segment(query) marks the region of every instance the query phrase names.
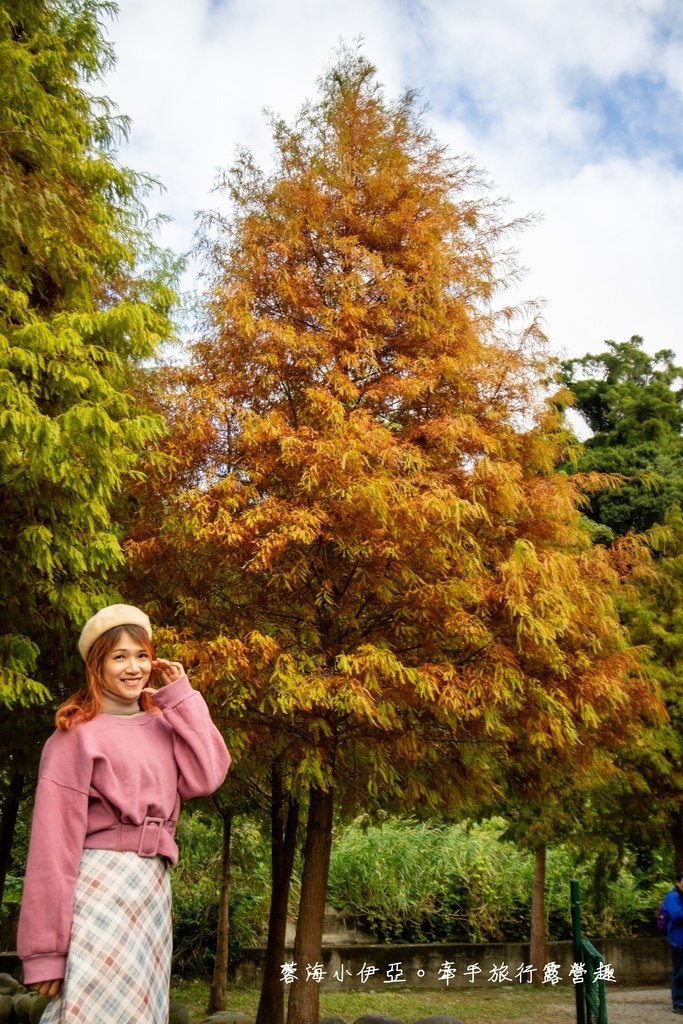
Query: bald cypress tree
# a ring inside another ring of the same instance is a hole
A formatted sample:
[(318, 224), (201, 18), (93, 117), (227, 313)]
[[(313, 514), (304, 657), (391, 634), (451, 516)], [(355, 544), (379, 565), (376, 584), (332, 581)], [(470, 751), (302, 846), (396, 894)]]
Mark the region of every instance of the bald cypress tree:
[[(129, 544), (137, 591), (156, 601), (203, 684), (234, 726), (242, 762), (266, 765), (278, 739), (290, 789), (306, 812), (306, 834), (288, 1021), (309, 1024), (317, 1015), (324, 904), (335, 806), (424, 804), (453, 810), (483, 786), (500, 787), (505, 760), (522, 752), (529, 762), (616, 737), (654, 701), (637, 671), (613, 604), (618, 578), (606, 550), (593, 548), (579, 516), (577, 484), (555, 470), (564, 438), (557, 412), (538, 397), (547, 372), (536, 322), (494, 305), (498, 288), (515, 263), (506, 256), (509, 226), (468, 162), (448, 156), (426, 126), (412, 92), (390, 102), (367, 59), (347, 51), (322, 79), (320, 93), (291, 125), (274, 119), (275, 167), (266, 174), (244, 153), (224, 179), (224, 206), (205, 222), (208, 286), (206, 323), (190, 364), (170, 376), (165, 390), (175, 461), (171, 485), (148, 489), (146, 510)], [(278, 961), (268, 960), (259, 1020), (270, 1024), (284, 1018)]]

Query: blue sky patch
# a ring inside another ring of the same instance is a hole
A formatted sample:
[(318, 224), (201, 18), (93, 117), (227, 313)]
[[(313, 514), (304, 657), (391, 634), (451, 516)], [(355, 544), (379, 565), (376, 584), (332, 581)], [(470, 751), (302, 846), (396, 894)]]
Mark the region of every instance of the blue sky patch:
[(589, 79), (577, 90), (576, 104), (594, 118), (593, 142), (601, 156), (617, 155), (635, 159), (650, 157), (663, 158), (677, 168), (683, 168), (683, 101), (668, 86), (665, 80), (658, 76), (623, 74), (607, 87), (595, 79)]

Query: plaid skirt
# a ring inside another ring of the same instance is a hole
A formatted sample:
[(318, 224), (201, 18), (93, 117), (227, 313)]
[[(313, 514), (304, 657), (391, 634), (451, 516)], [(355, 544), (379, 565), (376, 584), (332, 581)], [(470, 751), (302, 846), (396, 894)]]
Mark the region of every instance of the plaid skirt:
[(40, 1024), (168, 1024), (172, 936), (170, 879), (166, 860), (160, 857), (141, 858), (136, 853), (86, 849), (82, 856), (76, 888), (73, 921), (62, 992), (48, 1003), (40, 1019)]

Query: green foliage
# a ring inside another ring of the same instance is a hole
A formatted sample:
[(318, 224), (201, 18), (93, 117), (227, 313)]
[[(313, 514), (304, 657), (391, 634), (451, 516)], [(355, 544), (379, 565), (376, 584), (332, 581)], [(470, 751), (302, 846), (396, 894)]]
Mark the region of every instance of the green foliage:
[(441, 826), (397, 818), (378, 826), (363, 827), (358, 821), (342, 832), (333, 848), (330, 872), (330, 899), (338, 908), (352, 911), (383, 941), (430, 941), (447, 937), (473, 941), (500, 937), (500, 922), (516, 919), (524, 898), (524, 876), (529, 874), (528, 857), (523, 860), (522, 872), (514, 846), (497, 842), (500, 829), (493, 825), (474, 826), (470, 833), (465, 825)]
[(0, 635), (0, 664), (2, 668), (0, 674), (0, 706), (10, 707), (16, 703), (26, 706), (46, 700), (50, 694), (47, 688), (37, 681), (31, 678), (26, 674), (35, 672), (39, 648), (28, 637), (20, 635)]
[(7, 874), (5, 882), (5, 889), (3, 895), (3, 899), (1, 911), (6, 912), (9, 905), (20, 903), (23, 886), (23, 877)]
[(674, 364), (674, 351), (662, 350), (651, 356), (642, 351), (643, 338), (633, 335), (627, 342), (606, 341), (607, 351), (563, 362), (563, 373), (566, 383), (574, 394), (578, 411), (582, 414), (593, 434), (590, 447), (605, 445), (631, 447), (645, 440), (680, 435), (683, 424), (682, 392), (672, 387), (681, 377), (682, 370)]
[(675, 364), (673, 351), (662, 350), (651, 356), (642, 351), (642, 338), (634, 336), (627, 342), (606, 341), (607, 351), (562, 363), (562, 380), (574, 396), (575, 406), (592, 432), (592, 436), (586, 441), (578, 465), (579, 470), (623, 475), (625, 479), (621, 487), (595, 494), (590, 498), (591, 518), (617, 535), (649, 529), (654, 523), (663, 523), (668, 508), (683, 501), (683, 440), (680, 435), (683, 424), (683, 370)]
[(113, 61), (99, 20), (116, 8), (99, 0), (10, 0), (0, 8), (0, 410), (0, 600), (4, 613), (0, 642), (0, 705), (11, 706), (45, 702), (53, 664), (61, 659), (53, 647), (61, 634), (72, 632), (111, 591), (106, 584), (122, 559), (117, 528), (112, 519), (112, 504), (138, 467), (141, 454), (161, 430), (161, 420), (145, 412), (136, 396), (144, 375), (143, 364), (169, 334), (175, 269), (168, 255), (155, 250), (142, 199), (151, 181), (117, 164), (113, 148), (128, 126), (112, 112), (110, 101), (94, 96), (91, 84)]
[(632, 843), (653, 845), (673, 838), (679, 869), (683, 867), (683, 785), (680, 778), (683, 714), (679, 681), (683, 667), (683, 457), (683, 370), (674, 363), (674, 353), (665, 349), (651, 356), (642, 351), (642, 339), (634, 336), (626, 343), (607, 342), (606, 352), (563, 363), (564, 381), (575, 397), (577, 408), (594, 434), (585, 444), (577, 469), (622, 475), (623, 485), (590, 495), (590, 514), (595, 524), (594, 539), (609, 544), (628, 532), (646, 530), (652, 553), (651, 571), (637, 573), (630, 592), (621, 600), (621, 620), (627, 625), (632, 642), (647, 654), (649, 671), (659, 684), (670, 720), (649, 729), (619, 754), (620, 777), (607, 783), (601, 802), (609, 809), (601, 818), (602, 836), (613, 834), (618, 845), (626, 833)]
[[(178, 824), (177, 837), (181, 853), (178, 865), (172, 874), (174, 929), (174, 968), (187, 976), (204, 976), (211, 972), (215, 948), (219, 897), (222, 832), (221, 821), (218, 816), (196, 811), (182, 814)], [(233, 822), (229, 924), (230, 959), (238, 957), (241, 947), (257, 944), (267, 919), (269, 887), (268, 847), (259, 830), (249, 819), (239, 818)]]
[[(15, 827), (10, 870), (13, 875), (23, 877), (28, 851), (31, 821), (33, 812), (33, 798), (21, 802)], [(4, 898), (9, 898), (5, 892)]]
[[(418, 823), (409, 819), (391, 819), (376, 827), (358, 819), (339, 834), (332, 848), (329, 900), (335, 907), (352, 915), (381, 941), (521, 941), (529, 937), (533, 857), (502, 838), (507, 824), (500, 819), (444, 825)], [(564, 845), (547, 851), (546, 906), (549, 939), (571, 938), (568, 886), (570, 877), (578, 877), (584, 894), (583, 919), (585, 934), (604, 937), (629, 935), (639, 929), (647, 933), (652, 928), (654, 910), (661, 897), (661, 878), (643, 877), (625, 862), (598, 901), (593, 880), (594, 858), (577, 860)]]
[[(379, 826), (360, 818), (338, 831), (333, 847), (328, 902), (374, 932), (379, 940), (402, 942), (437, 941), (519, 941), (528, 937), (532, 858), (501, 838), (507, 824), (500, 819), (450, 825), (425, 824), (409, 819), (389, 819)], [(594, 880), (596, 857), (581, 861), (566, 846), (549, 850), (546, 898), (550, 938), (570, 938), (568, 883), (570, 876), (581, 879), (584, 932), (593, 937), (653, 934), (655, 908), (670, 884), (663, 866), (649, 864), (646, 872), (638, 868), (635, 858), (623, 859), (614, 878), (598, 896)], [(182, 856), (172, 874), (174, 926), (174, 972), (186, 978), (209, 976), (212, 968), (218, 906), (222, 824), (217, 816), (195, 809), (181, 814), (177, 834)], [(261, 943), (267, 924), (270, 883), (268, 842), (251, 818), (241, 817), (233, 822), (230, 906), (230, 960), (235, 963), (244, 947)], [(8, 880), (9, 901), (19, 899), (21, 880), (18, 875)]]
[[(630, 792), (616, 804), (627, 817), (627, 835), (651, 844), (673, 841), (676, 852), (676, 866), (683, 869), (683, 781), (680, 770), (683, 753), (683, 700), (680, 683), (683, 666), (683, 510), (675, 505), (666, 515), (662, 529), (655, 535), (656, 547), (653, 553), (653, 571), (640, 580), (634, 594), (622, 603), (621, 614), (634, 643), (640, 645), (648, 652), (651, 671), (664, 698), (669, 720), (647, 731), (636, 746), (625, 751), (621, 758), (622, 768), (632, 783)], [(623, 826), (618, 825), (619, 831), (623, 834)]]

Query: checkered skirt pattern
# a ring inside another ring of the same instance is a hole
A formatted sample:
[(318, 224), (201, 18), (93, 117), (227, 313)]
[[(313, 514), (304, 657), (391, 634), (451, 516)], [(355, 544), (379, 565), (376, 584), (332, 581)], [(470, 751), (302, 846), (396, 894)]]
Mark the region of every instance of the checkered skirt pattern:
[(168, 1024), (172, 936), (170, 879), (166, 861), (161, 857), (141, 858), (136, 853), (87, 849), (83, 851), (76, 888), (72, 930), (62, 993), (49, 1002), (39, 1024)]

